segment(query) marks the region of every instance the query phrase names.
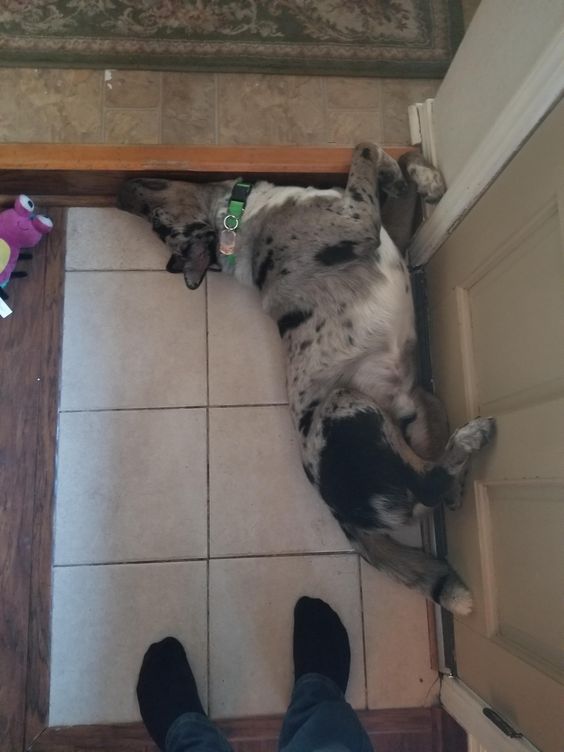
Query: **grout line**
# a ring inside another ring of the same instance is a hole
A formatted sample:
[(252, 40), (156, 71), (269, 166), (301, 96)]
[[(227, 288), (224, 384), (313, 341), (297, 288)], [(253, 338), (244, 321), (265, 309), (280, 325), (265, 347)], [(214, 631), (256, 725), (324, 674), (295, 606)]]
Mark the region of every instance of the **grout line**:
[(380, 139), (384, 140), (385, 121), (384, 116), (385, 108), (384, 95), (384, 91), (381, 79), (378, 79), (378, 95), (379, 107), (378, 109), (379, 117)]
[(219, 139), (220, 127), (220, 108), (219, 85), (219, 77), (217, 73), (214, 73), (214, 142), (216, 146), (220, 143)]
[(324, 124), (323, 126), (324, 144), (331, 145), (329, 141), (329, 131), (328, 114), (329, 110), (328, 106), (327, 87), (327, 79), (324, 75), (321, 79), (321, 84), (322, 108), (323, 120)]
[(71, 563), (67, 564), (53, 564), (54, 569), (80, 568), (85, 567), (122, 566), (146, 564), (150, 565), (159, 564), (181, 563), (198, 562), (207, 562), (207, 558), (200, 557), (194, 558), (184, 558), (180, 557), (175, 559), (152, 559), (140, 560), (118, 561), (96, 562)]
[(100, 114), (101, 118), (100, 129), (99, 137), (100, 139), (99, 143), (105, 143), (105, 116), (106, 112), (105, 99), (105, 74), (106, 68), (102, 69), (100, 93)]
[(207, 492), (206, 497), (207, 527), (207, 557), (206, 570), (207, 574), (206, 591), (207, 627), (206, 641), (207, 649), (207, 709), (209, 715), (210, 709), (210, 668), (211, 664), (210, 655), (210, 557), (211, 553), (210, 494), (210, 425), (209, 406), (210, 380), (209, 357), (209, 294), (208, 281), (206, 277), (204, 290), (205, 296), (205, 344), (206, 362), (205, 366), (206, 380), (206, 485)]
[(163, 91), (164, 87), (163, 76), (163, 72), (158, 72), (159, 80), (159, 92), (158, 115), (158, 127), (159, 143), (163, 145)]
[(362, 581), (362, 563), (361, 558), (359, 555), (358, 558), (359, 586), (360, 594), (361, 616), (362, 634), (362, 648), (363, 654), (364, 676), (365, 704), (365, 708), (368, 708), (368, 667), (367, 662), (366, 639), (366, 631), (364, 613), (364, 601)]
[[(362, 107), (328, 107), (327, 110), (328, 113), (339, 112), (347, 112), (351, 113), (360, 112), (366, 112), (379, 113), (380, 108), (375, 106), (367, 107)], [(385, 145), (388, 146), (388, 144)]]
[(106, 408), (59, 409), (59, 414), (89, 413), (106, 412), (118, 412), (168, 410), (191, 410), (206, 409), (206, 411), (213, 409), (248, 408), (273, 407), (285, 407), (289, 405), (287, 401), (282, 403), (261, 403), (239, 404), (218, 404), (206, 405), (208, 404), (162, 406), (144, 407)]
[(207, 674), (206, 688), (207, 702), (207, 712), (210, 716), (211, 686), (211, 669), (210, 646), (210, 561), (208, 557), (206, 564), (206, 608), (207, 612), (206, 635), (206, 646), (207, 654), (206, 658)]
[[(159, 268), (123, 268), (115, 269), (117, 268), (107, 269), (108, 268), (95, 269), (65, 268), (65, 273), (113, 273), (136, 272), (170, 274), (165, 269)], [(105, 208), (115, 208), (113, 207), (102, 207)]]
[(88, 567), (117, 566), (121, 566), (145, 564), (162, 564), (179, 563), (202, 562), (208, 563), (212, 561), (225, 561), (276, 558), (274, 559), (287, 558), (334, 556), (347, 556), (356, 555), (354, 551), (338, 551), (292, 552), (268, 554), (228, 554), (215, 557), (201, 557), (191, 558), (179, 557), (172, 559), (144, 560), (119, 561), (99, 562), (89, 562), (69, 564), (54, 564), (53, 567), (57, 569)]

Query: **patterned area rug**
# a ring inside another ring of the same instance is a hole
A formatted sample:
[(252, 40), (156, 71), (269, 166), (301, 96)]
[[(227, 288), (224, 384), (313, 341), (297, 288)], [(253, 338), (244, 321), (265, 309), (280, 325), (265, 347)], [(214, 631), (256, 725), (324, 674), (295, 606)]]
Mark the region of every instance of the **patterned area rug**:
[(115, 67), (145, 69), (245, 71), (249, 72), (436, 77), (444, 74), (463, 32), (460, 0), (0, 0), (0, 64), (15, 66)]

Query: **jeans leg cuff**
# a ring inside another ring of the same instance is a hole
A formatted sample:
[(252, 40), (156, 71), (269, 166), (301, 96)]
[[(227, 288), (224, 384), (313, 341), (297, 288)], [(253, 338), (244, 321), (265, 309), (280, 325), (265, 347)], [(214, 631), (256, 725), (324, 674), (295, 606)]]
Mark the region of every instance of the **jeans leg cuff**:
[(174, 748), (174, 740), (177, 735), (182, 733), (182, 728), (187, 724), (193, 727), (200, 725), (209, 726), (210, 722), (207, 716), (194, 712), (187, 712), (177, 717), (168, 730), (165, 741), (165, 749)]
[(344, 695), (339, 686), (330, 678), (324, 675), (316, 673), (309, 673), (301, 676), (295, 683), (294, 688), (294, 692), (303, 687), (304, 688), (314, 685), (325, 690), (328, 694), (327, 699), (334, 700), (340, 700), (344, 699)]

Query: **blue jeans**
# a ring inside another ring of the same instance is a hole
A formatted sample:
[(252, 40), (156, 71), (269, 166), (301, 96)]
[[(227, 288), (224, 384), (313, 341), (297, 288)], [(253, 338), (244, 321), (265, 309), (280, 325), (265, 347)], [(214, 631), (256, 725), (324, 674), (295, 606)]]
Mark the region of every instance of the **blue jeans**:
[[(289, 707), (284, 720), (279, 741), (279, 752), (373, 752), (373, 747), (357, 716), (335, 683), (320, 674), (306, 674), (296, 682)], [(229, 743), (207, 717), (196, 713), (186, 713), (178, 718), (169, 729), (166, 740), (166, 752), (232, 752)]]

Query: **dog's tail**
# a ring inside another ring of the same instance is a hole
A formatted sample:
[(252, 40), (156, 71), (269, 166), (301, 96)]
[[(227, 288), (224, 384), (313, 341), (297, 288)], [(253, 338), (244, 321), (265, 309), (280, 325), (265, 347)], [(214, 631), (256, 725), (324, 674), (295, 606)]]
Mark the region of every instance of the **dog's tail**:
[(471, 593), (446, 561), (439, 560), (419, 549), (410, 547), (400, 543), (386, 535), (378, 532), (364, 530), (344, 523), (343, 528), (348, 538), (366, 561), (406, 586), (422, 593), (425, 597), (433, 600), (449, 611), (459, 615), (466, 615), (470, 613), (473, 605)]

